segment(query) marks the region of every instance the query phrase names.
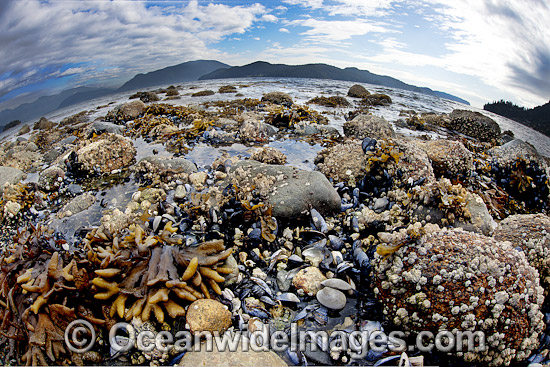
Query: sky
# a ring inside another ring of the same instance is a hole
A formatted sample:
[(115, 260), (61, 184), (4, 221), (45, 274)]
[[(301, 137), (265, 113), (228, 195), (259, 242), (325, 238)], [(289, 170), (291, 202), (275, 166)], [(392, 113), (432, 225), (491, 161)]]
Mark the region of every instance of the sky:
[(117, 87), (137, 74), (197, 59), (213, 59), (232, 65), (244, 65), (258, 60), (288, 64), (325, 63), (339, 67), (354, 67), (397, 78), (407, 83), (447, 92), (465, 99), (479, 108), (488, 102), (504, 99), (529, 108), (550, 101), (550, 0), (289, 0), (256, 2), (235, 0), (210, 1), (74, 0), (0, 0), (0, 110), (78, 86)]

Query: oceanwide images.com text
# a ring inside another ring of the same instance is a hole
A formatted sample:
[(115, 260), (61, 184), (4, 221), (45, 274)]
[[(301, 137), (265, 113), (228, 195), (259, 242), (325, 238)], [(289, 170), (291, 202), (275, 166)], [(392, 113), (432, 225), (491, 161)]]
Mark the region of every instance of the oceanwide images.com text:
[[(283, 352), (287, 350), (296, 351), (306, 351), (306, 346), (313, 351), (320, 350), (327, 352), (347, 351), (352, 359), (364, 359), (369, 350), (382, 353), (388, 351), (397, 353), (417, 351), (428, 352), (435, 350), (442, 352), (469, 352), (485, 350), (485, 334), (479, 331), (441, 331), (435, 334), (426, 330), (418, 333), (414, 345), (407, 345), (404, 331), (394, 331), (387, 333), (380, 331), (357, 331), (349, 332), (338, 330), (328, 331), (299, 331), (297, 324), (291, 324), (290, 333), (283, 331), (270, 331), (268, 323), (252, 332), (246, 331), (228, 331), (223, 334), (204, 332), (194, 334), (187, 330), (174, 333), (167, 331), (154, 332), (149, 330), (137, 332), (131, 324), (121, 322), (114, 325), (109, 331), (109, 343), (112, 352), (127, 352), (134, 348), (144, 352), (149, 352), (156, 349), (162, 352), (174, 351), (179, 353), (197, 350), (241, 351), (268, 351)], [(96, 341), (96, 333), (91, 323), (85, 320), (74, 320), (65, 331), (65, 342), (71, 351), (81, 353), (91, 350)]]

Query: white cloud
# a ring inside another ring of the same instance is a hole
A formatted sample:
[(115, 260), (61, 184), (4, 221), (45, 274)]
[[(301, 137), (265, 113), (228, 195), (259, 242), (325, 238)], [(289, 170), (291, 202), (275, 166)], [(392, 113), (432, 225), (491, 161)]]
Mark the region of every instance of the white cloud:
[(286, 28), (282, 27), (284, 28), (280, 28), (279, 31), (279, 32), (286, 33), (290, 33), (290, 31)]
[(342, 20), (320, 20), (311, 18), (291, 21), (290, 25), (296, 25), (305, 27), (310, 29), (302, 33), (306, 37), (319, 41), (323, 41), (332, 43), (336, 41), (340, 41), (349, 39), (354, 36), (362, 36), (371, 33), (382, 33), (395, 32), (379, 23), (365, 21), (360, 19), (344, 21)]

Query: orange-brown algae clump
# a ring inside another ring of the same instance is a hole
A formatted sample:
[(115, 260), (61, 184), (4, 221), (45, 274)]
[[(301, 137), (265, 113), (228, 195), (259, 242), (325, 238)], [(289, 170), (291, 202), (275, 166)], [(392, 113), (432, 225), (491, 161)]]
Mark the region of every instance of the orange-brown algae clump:
[(486, 363), (490, 366), (508, 365), (513, 361), (523, 361), (538, 347), (538, 337), (544, 327), (543, 316), (540, 310), (544, 299), (543, 290), (540, 286), (538, 273), (528, 262), (524, 254), (517, 251), (507, 242), (499, 242), (489, 237), (456, 229), (432, 230), (415, 243), (406, 244), (388, 257), (374, 255), (374, 292), (383, 304), (385, 315), (396, 325), (408, 334), (415, 333), (425, 330), (436, 333), (440, 330), (484, 332), (487, 350), (465, 350), (461, 352), (453, 352), (468, 362)]

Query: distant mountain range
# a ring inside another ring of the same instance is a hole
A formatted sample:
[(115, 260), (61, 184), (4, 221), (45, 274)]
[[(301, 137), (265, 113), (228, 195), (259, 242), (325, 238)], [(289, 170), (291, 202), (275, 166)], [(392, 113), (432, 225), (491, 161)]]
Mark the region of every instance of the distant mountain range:
[(483, 108), (486, 110), (514, 120), (522, 124), (532, 128), (540, 132), (545, 135), (550, 137), (550, 101), (546, 104), (529, 109), (522, 107), (520, 107), (508, 101), (501, 100), (499, 101), (485, 104)]
[(117, 89), (86, 87), (73, 88), (51, 96), (42, 96), (33, 102), (22, 104), (16, 108), (0, 111), (0, 131), (9, 123), (14, 120), (19, 120), (25, 122), (62, 108), (92, 99), (126, 91), (137, 90), (144, 88), (191, 81), (212, 79), (260, 77), (314, 78), (340, 80), (372, 84), (408, 90), (469, 104), (467, 101), (452, 95), (427, 88), (410, 85), (392, 77), (374, 74), (368, 71), (355, 68), (348, 68), (342, 69), (324, 64), (295, 65), (273, 64), (260, 61), (238, 67), (232, 67), (226, 64), (213, 60), (191, 61), (157, 70), (144, 74), (138, 74)]
[(410, 85), (391, 77), (382, 75), (374, 74), (366, 70), (361, 70), (354, 67), (350, 67), (343, 69), (325, 64), (290, 65), (280, 64), (272, 64), (265, 62), (259, 61), (246, 65), (220, 69), (214, 71), (208, 74), (201, 76), (198, 80), (233, 78), (260, 77), (310, 78), (323, 79), (329, 79), (365, 83), (407, 90), (430, 95), (463, 103), (469, 105), (468, 101), (444, 92), (434, 91), (429, 88)]

